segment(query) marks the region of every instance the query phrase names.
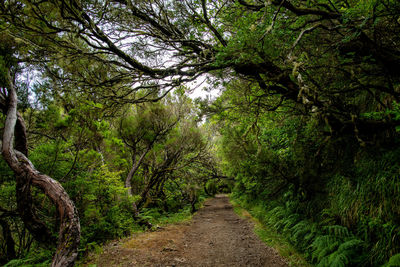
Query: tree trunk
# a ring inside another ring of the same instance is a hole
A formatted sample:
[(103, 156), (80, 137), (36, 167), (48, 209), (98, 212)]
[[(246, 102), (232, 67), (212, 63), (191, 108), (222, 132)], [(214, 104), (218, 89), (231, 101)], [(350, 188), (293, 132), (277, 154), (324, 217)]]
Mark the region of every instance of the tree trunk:
[(57, 250), (54, 256), (52, 264), (53, 267), (65, 267), (73, 266), (79, 252), (77, 252), (80, 239), (80, 225), (75, 206), (64, 189), (61, 184), (48, 176), (40, 173), (23, 153), (14, 149), (13, 141), (15, 133), (15, 129), (17, 121), (17, 97), (16, 90), (12, 81), (9, 71), (7, 72), (8, 107), (3, 136), (2, 153), (5, 160), (15, 174), (21, 181), (25, 181), (25, 187), (35, 186), (41, 189), (47, 195), (57, 208), (60, 224)]
[(0, 219), (0, 224), (2, 228), (3, 236), (4, 239), (6, 244), (7, 250), (6, 260), (7, 259), (9, 261), (16, 258), (15, 243), (9, 226), (6, 220)]
[(31, 193), (31, 183), (25, 175), (16, 175), (16, 193), (17, 205), (18, 211), (25, 226), (36, 240), (42, 244), (49, 245), (54, 245), (56, 242), (56, 240), (49, 229), (47, 227), (37, 216), (34, 211), (33, 206), (33, 201)]
[(141, 198), (139, 200), (136, 204), (138, 210), (141, 210), (148, 199), (148, 195), (151, 189), (155, 186), (158, 179), (159, 175), (155, 174), (157, 175), (152, 175), (149, 182), (144, 189), (141, 194)]
[(191, 206), (191, 213), (195, 213), (197, 210), (196, 206), (195, 206), (197, 202), (198, 199), (196, 190), (193, 188), (190, 189), (189, 198)]
[(207, 187), (207, 183), (204, 183), (203, 189), (204, 187), (204, 192), (209, 196), (214, 196), (214, 194), (212, 194), (208, 191)]
[[(17, 206), (18, 212), (25, 226), (36, 240), (42, 244), (49, 245), (53, 246), (56, 242), (56, 240), (49, 229), (47, 227), (36, 215), (34, 211), (32, 198), (31, 191), (31, 187), (30, 183), (26, 180), (24, 176), (20, 176), (16, 175), (16, 190)], [(23, 154), (28, 158), (28, 152), (26, 130), (25, 124), (23, 119), (21, 115), (17, 111), (17, 119), (15, 127), (14, 139), (15, 143), (15, 149)], [(7, 105), (5, 100), (0, 103), (0, 107), (3, 113), (7, 115)]]
[(151, 149), (152, 145), (150, 146), (148, 146), (144, 152), (141, 155), (138, 161), (136, 162), (135, 156), (135, 152), (132, 158), (133, 162), (131, 170), (129, 172), (127, 177), (125, 181), (125, 187), (128, 188), (128, 194), (131, 195), (133, 194), (131, 185), (132, 179), (134, 175), (138, 169), (142, 162), (144, 158)]

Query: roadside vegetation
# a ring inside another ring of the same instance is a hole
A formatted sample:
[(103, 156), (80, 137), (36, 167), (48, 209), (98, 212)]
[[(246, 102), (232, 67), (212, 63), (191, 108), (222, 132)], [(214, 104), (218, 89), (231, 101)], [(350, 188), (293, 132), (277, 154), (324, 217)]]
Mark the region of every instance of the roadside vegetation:
[[(248, 219), (254, 222), (254, 231), (261, 240), (267, 245), (277, 250), (282, 257), (288, 262), (290, 267), (291, 266), (307, 267), (311, 266), (304, 257), (303, 254), (299, 253), (293, 245), (287, 240), (285, 236), (277, 232), (275, 228), (271, 225), (267, 224), (260, 216), (256, 217), (257, 213), (250, 206), (246, 209), (239, 204), (235, 199), (231, 199), (234, 209), (235, 213), (239, 215), (240, 217)], [(262, 213), (257, 214), (261, 215)]]

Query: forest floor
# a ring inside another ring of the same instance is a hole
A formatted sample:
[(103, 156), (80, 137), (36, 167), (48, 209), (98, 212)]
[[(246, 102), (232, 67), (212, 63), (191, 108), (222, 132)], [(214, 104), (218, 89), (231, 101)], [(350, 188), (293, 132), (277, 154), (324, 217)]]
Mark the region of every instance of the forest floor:
[(116, 266), (241, 266), (288, 266), (275, 250), (265, 245), (253, 232), (254, 222), (236, 215), (226, 195), (218, 195), (214, 198), (206, 201), (203, 208), (198, 211), (190, 222), (181, 224), (170, 225), (153, 232), (145, 232), (123, 240), (113, 242), (105, 246), (102, 253), (94, 255), (87, 266), (105, 267)]

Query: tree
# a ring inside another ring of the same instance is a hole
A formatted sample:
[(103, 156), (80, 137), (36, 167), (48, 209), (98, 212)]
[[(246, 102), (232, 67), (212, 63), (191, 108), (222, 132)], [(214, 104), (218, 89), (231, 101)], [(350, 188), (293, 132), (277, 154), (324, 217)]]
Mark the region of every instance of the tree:
[(181, 107), (184, 104), (171, 102), (166, 104), (162, 103), (151, 103), (138, 106), (136, 112), (128, 117), (121, 119), (119, 132), (125, 144), (131, 149), (132, 157), (132, 166), (125, 181), (125, 186), (129, 188), (129, 192), (132, 196), (131, 182), (134, 175), (141, 165), (145, 157), (156, 144), (160, 142), (163, 142), (166, 137), (176, 126), (184, 114), (185, 110)]
[[(80, 226), (78, 217), (75, 206), (64, 189), (61, 184), (48, 176), (39, 172), (29, 160), (27, 156), (28, 152), (27, 146), (26, 129), (22, 116), (18, 114), (17, 109), (18, 98), (17, 97), (17, 90), (15, 86), (15, 78), (12, 78), (11, 70), (17, 66), (11, 64), (12, 54), (3, 54), (5, 57), (1, 63), (2, 74), (1, 79), (2, 85), (1, 104), (6, 116), (2, 141), (2, 154), (5, 160), (16, 176), (17, 186), (17, 200), (19, 212), (27, 227), (33, 235), (42, 238), (50, 237), (50, 234), (43, 223), (38, 220), (31, 207), (31, 185), (39, 188), (49, 197), (56, 207), (59, 216), (60, 226), (57, 251), (53, 260), (52, 266), (73, 266), (76, 259), (80, 236)], [(8, 46), (5, 50), (3, 46), (2, 51), (12, 51), (12, 46)]]
[[(397, 34), (395, 14), (399, 7), (393, 3), (387, 4), (383, 1), (354, 1), (350, 3), (339, 1), (322, 2), (314, 1), (306, 5), (299, 1), (272, 1), (269, 5), (262, 1), (172, 1), (136, 2), (121, 0), (111, 2), (73, 1), (37, 2), (26, 0), (22, 9), (16, 2), (7, 2), (2, 5), (2, 17), (11, 23), (15, 30), (24, 33), (26, 38), (41, 32), (43, 39), (31, 38), (38, 48), (51, 44), (56, 45), (46, 51), (46, 57), (53, 60), (60, 59), (58, 48), (62, 50), (63, 74), (48, 66), (49, 72), (59, 79), (75, 83), (84, 88), (97, 88), (95, 93), (116, 102), (139, 102), (152, 99), (148, 93), (138, 98), (132, 97), (141, 88), (153, 93), (162, 90), (168, 91), (173, 87), (192, 80), (205, 73), (219, 74), (218, 70), (224, 70), (225, 76), (234, 73), (251, 80), (260, 87), (262, 99), (276, 95), (281, 98), (270, 107), (280, 106), (283, 99), (296, 103), (301, 112), (319, 112), (333, 132), (351, 132), (356, 127), (359, 135), (372, 124), (377, 129), (391, 129), (394, 122), (379, 122), (359, 116), (365, 110), (353, 110), (351, 106), (356, 94), (367, 97), (378, 109), (389, 107), (383, 99), (398, 99), (398, 94), (393, 83), (397, 81), (395, 70), (399, 64), (395, 43)], [(338, 89), (343, 78), (353, 85), (343, 90)], [(108, 85), (119, 85), (111, 92), (98, 90)], [(100, 78), (98, 69), (89, 66), (101, 66), (108, 73)], [(364, 57), (370, 64), (366, 69), (365, 61), (360, 61)], [(114, 29), (119, 29), (119, 34), (115, 35)], [(281, 46), (283, 38), (288, 41)], [(330, 74), (321, 77), (321, 72)], [(366, 78), (379, 76), (379, 79)], [(384, 35), (384, 31), (392, 33)], [(336, 97), (341, 92), (341, 98)]]
[[(120, 123), (119, 134), (125, 144), (130, 150), (132, 158), (132, 165), (125, 181), (125, 186), (128, 188), (131, 195), (137, 194), (140, 196), (138, 200), (134, 205), (135, 216), (139, 216), (139, 210), (148, 205), (151, 201), (150, 193), (154, 190), (153, 195), (156, 199), (161, 196), (165, 197), (164, 186), (168, 181), (173, 180), (179, 177), (184, 181), (194, 178), (184, 175), (185, 171), (192, 170), (203, 158), (205, 159), (208, 152), (207, 146), (197, 125), (193, 111), (193, 106), (190, 100), (185, 96), (177, 94), (175, 95), (169, 95), (164, 99), (157, 103), (149, 103), (138, 105), (134, 111), (130, 110), (126, 117), (122, 118)], [(193, 205), (198, 201), (194, 197), (187, 200)], [(133, 184), (133, 179), (136, 174), (138, 176)]]

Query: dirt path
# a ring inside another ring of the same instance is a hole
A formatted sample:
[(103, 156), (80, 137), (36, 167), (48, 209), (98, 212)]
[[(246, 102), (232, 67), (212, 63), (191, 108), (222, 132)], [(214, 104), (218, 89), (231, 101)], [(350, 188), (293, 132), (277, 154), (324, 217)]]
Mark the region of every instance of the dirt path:
[(199, 211), (188, 224), (170, 226), (155, 232), (145, 233), (126, 240), (122, 244), (114, 243), (107, 245), (102, 254), (98, 255), (95, 261), (97, 267), (122, 266), (226, 266), (288, 266), (275, 250), (267, 247), (259, 240), (253, 232), (253, 224), (247, 220), (238, 217), (234, 212), (227, 196), (221, 195), (207, 201), (204, 208)]

